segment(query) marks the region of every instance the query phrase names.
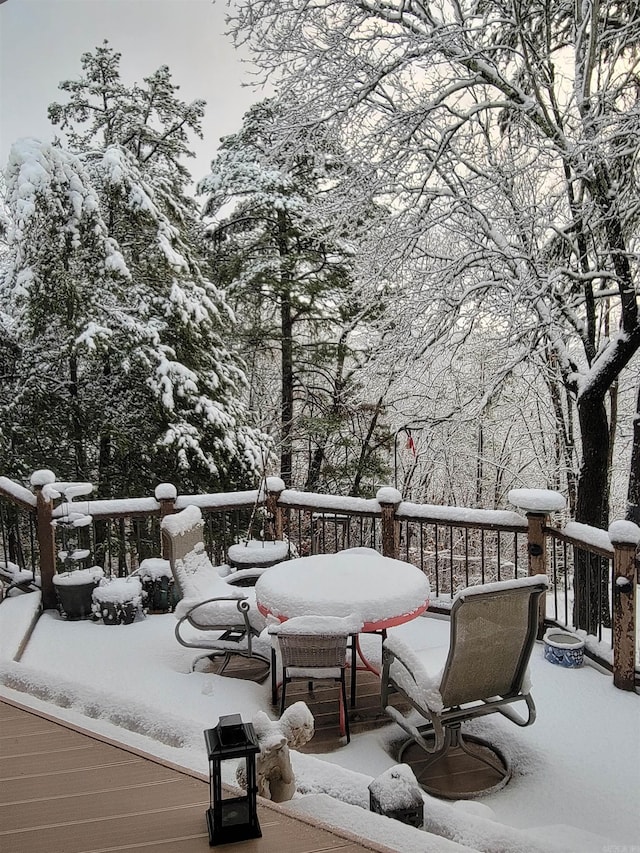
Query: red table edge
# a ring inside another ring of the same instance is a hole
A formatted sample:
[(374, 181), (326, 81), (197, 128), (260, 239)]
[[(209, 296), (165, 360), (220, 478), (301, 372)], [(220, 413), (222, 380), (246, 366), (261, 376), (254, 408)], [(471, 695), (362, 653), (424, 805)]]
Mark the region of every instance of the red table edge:
[[(407, 613), (401, 615), (380, 620), (363, 623), (360, 633), (364, 633), (375, 632), (398, 626), (414, 619), (421, 615), (428, 609), (429, 603), (429, 597), (425, 602), (417, 608)], [(291, 617), (283, 616), (276, 616), (266, 607), (261, 602), (256, 602), (259, 612), (266, 618), (272, 615), (282, 623)], [(316, 614), (307, 614), (310, 615), (318, 615)]]

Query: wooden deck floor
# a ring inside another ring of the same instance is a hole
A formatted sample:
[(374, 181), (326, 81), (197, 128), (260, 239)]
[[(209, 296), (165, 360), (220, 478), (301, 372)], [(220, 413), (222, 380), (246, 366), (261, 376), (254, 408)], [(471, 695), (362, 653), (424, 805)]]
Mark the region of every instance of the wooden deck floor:
[[(208, 782), (111, 743), (105, 742), (4, 702), (0, 702), (0, 849), (5, 853), (112, 853), (130, 851), (145, 853), (201, 853), (209, 848), (204, 812), (208, 805)], [(263, 801), (258, 811), (263, 838), (235, 844), (232, 849), (249, 853), (357, 853), (388, 848), (367, 842), (363, 844), (343, 832), (312, 824), (287, 814), (285, 810)]]

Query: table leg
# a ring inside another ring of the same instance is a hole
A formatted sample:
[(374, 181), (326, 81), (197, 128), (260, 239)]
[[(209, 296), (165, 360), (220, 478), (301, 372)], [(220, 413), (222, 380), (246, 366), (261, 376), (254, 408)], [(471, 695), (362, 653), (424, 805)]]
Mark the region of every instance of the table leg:
[[(351, 683), (351, 707), (355, 709), (356, 703), (356, 677), (357, 671), (368, 671), (380, 678), (381, 673), (366, 657), (362, 650), (359, 635), (352, 635)], [(370, 632), (380, 635), (383, 642), (387, 635), (386, 629), (381, 629), (383, 630)], [(361, 665), (357, 665), (357, 658), (360, 659)]]
[(355, 708), (356, 704), (356, 686), (357, 664), (356, 658), (357, 650), (357, 639), (358, 635), (351, 635), (351, 682), (350, 686), (351, 702), (351, 708)]

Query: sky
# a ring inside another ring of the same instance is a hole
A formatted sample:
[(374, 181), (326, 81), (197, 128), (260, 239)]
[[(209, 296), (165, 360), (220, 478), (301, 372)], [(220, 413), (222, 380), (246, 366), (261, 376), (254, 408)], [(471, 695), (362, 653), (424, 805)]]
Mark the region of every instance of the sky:
[(54, 101), (64, 101), (65, 94), (57, 89), (60, 81), (80, 77), (80, 57), (107, 39), (112, 47), (122, 54), (121, 73), (125, 84), (139, 82), (163, 64), (168, 65), (182, 97), (187, 103), (200, 97), (207, 102), (203, 126), (204, 140), (194, 139), (195, 160), (187, 164), (195, 180), (204, 176), (221, 137), (237, 130), (247, 109), (265, 94), (241, 83), (250, 83), (250, 67), (235, 49), (225, 31), (226, 0), (62, 0), (0, 0), (0, 163), (4, 169), (12, 143), (20, 137), (34, 136), (40, 139), (52, 139), (56, 130), (47, 119), (47, 106)]

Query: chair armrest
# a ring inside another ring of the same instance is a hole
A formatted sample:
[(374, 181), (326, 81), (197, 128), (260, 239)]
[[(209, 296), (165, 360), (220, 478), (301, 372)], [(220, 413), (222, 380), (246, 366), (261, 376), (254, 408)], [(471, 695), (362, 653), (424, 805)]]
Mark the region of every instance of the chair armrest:
[(383, 666), (388, 674), (391, 665), (395, 661), (399, 663), (404, 669), (413, 682), (417, 685), (430, 679), (423, 665), (412, 648), (399, 638), (394, 636), (389, 636), (383, 641), (382, 648), (382, 652)]
[(427, 716), (432, 712), (439, 713), (444, 709), (440, 689), (448, 647), (436, 647), (428, 650), (429, 664), (428, 668), (412, 648), (397, 637), (388, 637), (383, 643), (382, 706), (386, 704), (390, 688), (396, 689), (403, 693), (415, 707), (420, 707)]
[(257, 580), (269, 569), (257, 567), (255, 568), (240, 569), (225, 576), (223, 580), (231, 586), (238, 587), (246, 587), (255, 586)]
[(395, 679), (391, 676), (391, 668), (393, 663), (396, 662), (400, 664), (408, 677), (417, 688), (418, 684), (415, 673), (415, 669), (410, 668), (409, 661), (412, 656), (412, 650), (401, 641), (396, 638), (387, 637), (382, 644), (382, 663), (383, 665), (381, 679), (381, 699), (383, 709), (388, 703), (388, 696), (391, 687), (397, 688)]
[(247, 597), (232, 597), (218, 596), (197, 602), (186, 611), (181, 618), (187, 618), (198, 609), (212, 603), (221, 602), (234, 603), (241, 614), (247, 614), (250, 608), (250, 604)]

